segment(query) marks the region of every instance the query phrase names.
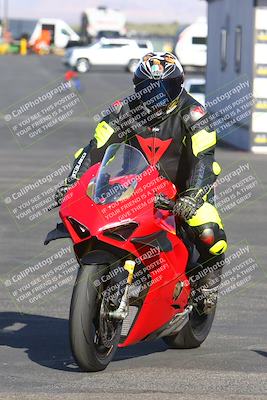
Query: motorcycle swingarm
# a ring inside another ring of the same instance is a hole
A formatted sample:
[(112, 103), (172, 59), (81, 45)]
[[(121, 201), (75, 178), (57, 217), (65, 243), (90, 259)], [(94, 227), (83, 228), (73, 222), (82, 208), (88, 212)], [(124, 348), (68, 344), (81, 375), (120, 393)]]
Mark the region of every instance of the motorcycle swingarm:
[(152, 333), (145, 338), (145, 341), (151, 341), (156, 340), (165, 336), (168, 336), (176, 334), (184, 327), (189, 320), (189, 315), (192, 310), (192, 306), (188, 306), (183, 312), (175, 315), (172, 319), (172, 320), (167, 323), (156, 331)]

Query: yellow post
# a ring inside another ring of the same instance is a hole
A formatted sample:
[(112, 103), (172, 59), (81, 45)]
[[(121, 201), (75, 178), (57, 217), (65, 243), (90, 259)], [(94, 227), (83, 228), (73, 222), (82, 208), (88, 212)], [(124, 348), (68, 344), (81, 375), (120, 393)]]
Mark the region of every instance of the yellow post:
[(128, 260), (125, 262), (124, 269), (128, 271), (129, 273), (127, 281), (127, 284), (130, 285), (132, 284), (134, 272), (135, 266), (135, 262), (131, 260)]
[(27, 55), (27, 40), (24, 38), (23, 37), (20, 41), (20, 55), (25, 56)]

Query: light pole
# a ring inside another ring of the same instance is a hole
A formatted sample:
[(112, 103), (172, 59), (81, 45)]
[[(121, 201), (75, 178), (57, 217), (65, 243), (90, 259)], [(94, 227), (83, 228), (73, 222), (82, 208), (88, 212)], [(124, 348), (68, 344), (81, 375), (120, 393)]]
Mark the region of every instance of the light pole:
[(2, 0), (0, 0), (0, 39), (2, 39), (3, 35), (3, 4)]
[(3, 0), (3, 24), (2, 22), (3, 28), (3, 35), (4, 37), (7, 31), (8, 33), (8, 12), (9, 8), (8, 5), (9, 7), (8, 1), (10, 0)]

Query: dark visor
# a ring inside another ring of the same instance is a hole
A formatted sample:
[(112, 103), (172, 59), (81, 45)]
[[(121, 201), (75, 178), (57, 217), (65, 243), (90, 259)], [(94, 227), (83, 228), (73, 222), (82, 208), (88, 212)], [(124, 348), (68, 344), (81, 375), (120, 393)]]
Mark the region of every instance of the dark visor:
[(162, 109), (166, 108), (167, 106), (179, 96), (181, 88), (177, 84), (177, 79), (159, 80), (155, 80), (147, 79), (147, 80), (136, 83), (135, 89), (136, 93), (141, 95), (141, 99), (144, 104), (149, 108), (153, 110)]

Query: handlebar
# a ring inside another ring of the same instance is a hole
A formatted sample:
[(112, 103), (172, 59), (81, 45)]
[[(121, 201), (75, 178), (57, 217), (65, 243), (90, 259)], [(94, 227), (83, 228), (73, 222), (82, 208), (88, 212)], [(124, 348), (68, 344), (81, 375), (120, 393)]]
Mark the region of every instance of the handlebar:
[(175, 203), (176, 202), (170, 199), (166, 196), (163, 194), (157, 194), (155, 197), (155, 204), (154, 202), (155, 208), (160, 209), (171, 211), (173, 211), (173, 210)]
[(48, 213), (49, 212), (52, 211), (52, 210), (57, 208), (60, 207), (60, 204), (57, 203), (47, 208)]

